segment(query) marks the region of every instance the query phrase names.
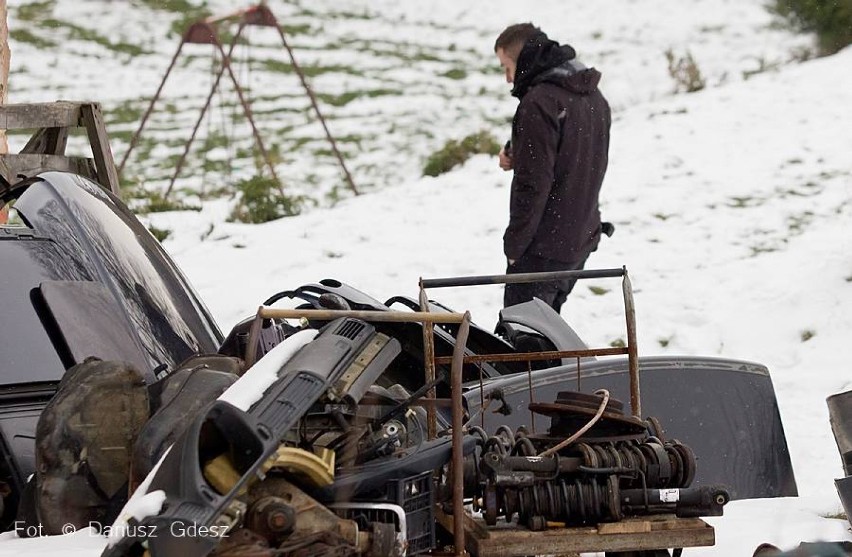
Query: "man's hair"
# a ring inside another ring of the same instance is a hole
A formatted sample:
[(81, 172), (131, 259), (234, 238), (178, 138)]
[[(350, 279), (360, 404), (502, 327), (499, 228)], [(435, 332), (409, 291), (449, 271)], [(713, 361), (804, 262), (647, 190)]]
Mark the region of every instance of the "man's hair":
[(541, 30), (531, 23), (521, 23), (508, 26), (498, 37), (495, 42), (494, 51), (501, 49), (514, 60), (516, 60), (526, 42), (534, 35)]

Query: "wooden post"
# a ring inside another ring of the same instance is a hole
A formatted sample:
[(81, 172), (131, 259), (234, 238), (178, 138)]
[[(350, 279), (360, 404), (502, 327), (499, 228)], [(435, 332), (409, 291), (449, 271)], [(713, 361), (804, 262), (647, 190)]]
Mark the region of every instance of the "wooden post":
[[(7, 10), (7, 0), (0, 0), (0, 105), (5, 104), (7, 99), (8, 76), (10, 61), (10, 52), (8, 39)], [(0, 154), (8, 153), (8, 146), (6, 138), (5, 130), (0, 130)]]

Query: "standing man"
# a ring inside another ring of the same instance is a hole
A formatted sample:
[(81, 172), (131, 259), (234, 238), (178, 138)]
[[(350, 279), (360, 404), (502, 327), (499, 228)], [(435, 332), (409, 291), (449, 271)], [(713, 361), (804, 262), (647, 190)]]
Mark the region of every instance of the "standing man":
[[(504, 251), (508, 263), (507, 274), (582, 269), (588, 257), (597, 247), (601, 232), (598, 196), (607, 166), (611, 109), (597, 86), (602, 74), (593, 68), (588, 69), (576, 60), (574, 48), (551, 40), (538, 28), (529, 23), (508, 26), (495, 41), (495, 52), (505, 72), (507, 82), (515, 84), (511, 93), (520, 100), (513, 122), (511, 142), (499, 153), (501, 169), (514, 171), (511, 190), (509, 223), (504, 235)], [(543, 283), (509, 284), (505, 287), (504, 306), (515, 305), (538, 297), (559, 312), (576, 280), (562, 280)]]

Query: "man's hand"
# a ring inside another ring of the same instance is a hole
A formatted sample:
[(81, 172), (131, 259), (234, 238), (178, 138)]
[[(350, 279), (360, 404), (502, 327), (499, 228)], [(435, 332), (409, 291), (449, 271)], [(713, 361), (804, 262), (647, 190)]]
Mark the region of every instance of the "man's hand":
[(499, 161), (499, 167), (505, 171), (513, 170), (513, 161), (511, 155), (507, 153), (505, 147), (502, 147), (498, 155)]

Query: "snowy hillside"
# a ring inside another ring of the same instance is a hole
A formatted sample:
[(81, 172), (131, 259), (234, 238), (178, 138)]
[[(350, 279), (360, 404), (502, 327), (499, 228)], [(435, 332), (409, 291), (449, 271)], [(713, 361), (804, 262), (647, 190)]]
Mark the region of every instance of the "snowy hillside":
[[(359, 188), (366, 191), (407, 181), (421, 169), (425, 158), (450, 138), (459, 138), (485, 128), (501, 138), (512, 113), (493, 53), (493, 39), (506, 24), (533, 19), (559, 40), (574, 42), (582, 60), (603, 70), (608, 96), (618, 110), (670, 94), (675, 84), (668, 75), (664, 52), (669, 49), (680, 58), (690, 50), (710, 86), (743, 80), (743, 74), (782, 64), (800, 56), (809, 39), (773, 29), (772, 20), (759, 1), (701, 0), (666, 2), (661, 0), (588, 2), (548, 0), (530, 8), (508, 2), (439, 0), (428, 3), (350, 0), (268, 3), (285, 30), (300, 65), (304, 68)], [(58, 98), (93, 99), (103, 102), (117, 160), (121, 159), (178, 46), (179, 33), (196, 14), (227, 14), (245, 5), (223, 0), (192, 1), (22, 0), (9, 3), (12, 57), (9, 102), (53, 101)], [(289, 195), (305, 195), (324, 205), (350, 193), (275, 30), (250, 26), (234, 53), (234, 69), (251, 102), (264, 142), (278, 164), (278, 172)], [(212, 45), (185, 45), (154, 112), (122, 177), (131, 195), (142, 196), (165, 187), (212, 84), (215, 70)], [(229, 184), (257, 173), (250, 132), (231, 82), (225, 76), (220, 94), (215, 95), (176, 193), (188, 201), (232, 191)]]
[[(690, 557), (748, 555), (764, 540), (789, 549), (804, 540), (852, 540), (847, 521), (834, 518), (841, 510), (832, 481), (843, 474), (828, 422), (825, 396), (852, 388), (846, 353), (852, 327), (852, 202), (852, 50), (802, 63), (792, 61), (810, 39), (774, 29), (761, 3), (714, 0), (667, 2), (652, 0), (585, 2), (546, 1), (523, 7), (516, 2), (370, 3), (338, 0), (271, 4), (279, 19), (294, 27), (293, 41), (299, 61), (322, 69), (311, 80), (318, 91), (330, 95), (358, 94), (341, 106), (325, 105), (333, 133), (361, 138), (343, 145), (358, 182), (374, 186), (369, 193), (294, 217), (254, 226), (225, 222), (234, 202), (227, 195), (204, 202), (202, 210), (148, 214), (146, 223), (172, 232), (164, 243), (226, 331), (272, 292), (333, 276), (382, 300), (394, 294), (415, 295), (418, 277), (501, 273), (505, 265), (500, 242), (507, 219), (510, 174), (498, 170), (496, 159), (481, 154), (451, 173), (435, 178), (420, 178), (423, 159), (447, 140), (484, 128), (503, 139), (515, 106), (492, 55), (493, 38), (509, 22), (532, 20), (556, 39), (573, 42), (583, 60), (604, 73), (603, 89), (615, 107), (609, 170), (602, 193), (603, 213), (618, 229), (589, 260), (588, 267), (628, 267), (635, 288), (640, 354), (713, 354), (765, 363), (772, 373), (801, 495), (794, 499), (734, 502), (715, 520), (717, 547), (685, 550)], [(13, 41), (10, 102), (89, 97), (102, 101), (112, 117), (113, 148), (119, 159), (135, 121), (120, 121), (121, 107), (131, 107), (137, 116), (176, 47), (177, 38), (164, 35), (175, 15), (139, 0), (112, 14), (113, 2), (45, 2), (55, 19), (83, 26), (96, 12), (111, 44), (137, 44), (146, 51), (132, 57), (72, 36), (70, 25), (55, 27), (52, 41), (71, 40), (63, 49)], [(281, 174), (307, 185), (309, 173), (317, 173), (315, 191), (330, 192), (339, 180), (331, 159), (311, 151), (324, 148), (293, 74), (251, 69), (253, 98), (269, 95), (263, 131), (282, 145)], [(624, 338), (619, 282), (602, 280), (579, 284), (561, 312), (591, 346), (604, 346)], [(186, 135), (209, 84), (210, 60), (193, 60), (175, 85), (175, 113), (160, 115), (157, 140)], [(498, 286), (433, 291), (431, 296), (457, 309), (471, 309), (475, 322), (492, 326), (503, 295)], [(0, 555), (51, 553), (60, 547), (74, 555), (95, 555), (103, 540), (79, 532), (76, 537), (22, 541), (3, 534)], [(690, 50), (706, 79), (706, 90), (676, 95), (663, 52), (669, 48), (681, 56)], [(133, 172), (150, 178), (167, 170), (165, 145), (163, 158), (134, 163)], [(207, 176), (206, 192), (227, 178), (209, 171), (183, 183), (193, 189)], [(251, 57), (273, 56), (273, 36), (262, 46), (252, 45)], [(10, 27), (21, 26), (23, 5), (11, 8)], [(234, 8), (219, 0), (208, 3), (214, 13)], [(296, 148), (296, 137), (313, 138)]]

